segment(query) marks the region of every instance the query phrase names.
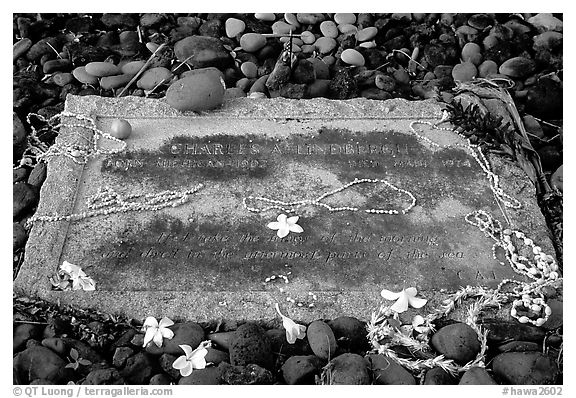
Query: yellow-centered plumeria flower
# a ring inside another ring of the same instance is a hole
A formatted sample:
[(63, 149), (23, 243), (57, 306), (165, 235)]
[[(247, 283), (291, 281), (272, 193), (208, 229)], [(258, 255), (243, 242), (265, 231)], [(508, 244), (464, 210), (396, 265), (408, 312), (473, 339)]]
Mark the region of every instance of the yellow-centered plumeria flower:
[(204, 369), (206, 366), (206, 362), (205, 358), (208, 352), (207, 348), (211, 346), (211, 341), (209, 340), (200, 343), (196, 349), (192, 350), (191, 346), (187, 345), (178, 345), (186, 354), (176, 359), (172, 365), (173, 368), (179, 370), (181, 375), (184, 377), (188, 376), (192, 373), (193, 369)]
[(65, 260), (60, 267), (60, 269), (69, 275), (72, 282), (72, 289), (76, 290), (95, 291), (95, 282), (91, 278), (86, 275), (82, 269), (78, 266), (70, 263)]
[(284, 214), (280, 214), (277, 218), (277, 222), (271, 222), (266, 226), (269, 228), (277, 231), (277, 236), (280, 238), (287, 236), (290, 232), (301, 233), (303, 232), (303, 228), (297, 224), (299, 216), (288, 217)]
[(277, 312), (282, 318), (283, 322), (283, 326), (286, 331), (286, 337), (289, 344), (294, 344), (296, 341), (296, 339), (304, 339), (306, 335), (306, 326), (298, 324), (291, 319), (283, 315), (280, 311), (278, 303), (276, 303), (275, 306)]
[(416, 297), (417, 293), (417, 289), (413, 287), (409, 287), (411, 288), (404, 289), (400, 292), (394, 292), (384, 289), (382, 290), (381, 295), (384, 299), (389, 300), (396, 300), (396, 302), (389, 308), (393, 311), (399, 313), (405, 312), (408, 308), (410, 306), (414, 308), (420, 308), (424, 306), (428, 300)]
[(166, 317), (162, 318), (159, 323), (154, 317), (149, 316), (151, 317), (147, 317), (143, 325), (142, 329), (145, 333), (143, 347), (146, 347), (152, 340), (157, 347), (161, 347), (163, 342), (163, 338), (172, 339), (175, 333), (167, 327), (174, 325), (173, 321)]

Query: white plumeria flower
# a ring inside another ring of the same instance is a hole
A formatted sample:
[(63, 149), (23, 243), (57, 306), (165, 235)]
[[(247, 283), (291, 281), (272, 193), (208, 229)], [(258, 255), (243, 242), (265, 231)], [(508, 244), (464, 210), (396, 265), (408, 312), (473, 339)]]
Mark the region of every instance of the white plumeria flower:
[(426, 304), (427, 300), (416, 297), (417, 293), (417, 289), (413, 287), (409, 287), (411, 288), (404, 289), (400, 292), (394, 292), (384, 289), (382, 290), (381, 294), (384, 299), (389, 300), (396, 300), (396, 302), (389, 308), (393, 311), (399, 313), (405, 312), (408, 308), (410, 306), (414, 308), (420, 308)]
[(415, 315), (412, 321), (412, 326), (415, 331), (419, 333), (423, 333), (428, 331), (429, 328), (427, 327), (425, 323), (425, 319), (420, 315)]
[(173, 364), (172, 363), (173, 368), (179, 370), (181, 375), (184, 377), (188, 376), (192, 373), (193, 369), (204, 369), (206, 366), (206, 362), (205, 358), (208, 352), (207, 348), (211, 346), (210, 340), (202, 342), (194, 351), (189, 345), (178, 345), (185, 353), (185, 355), (181, 356), (175, 360)]
[(175, 333), (167, 327), (174, 325), (173, 321), (166, 317), (162, 318), (159, 323), (155, 318), (150, 316), (146, 318), (142, 329), (145, 333), (143, 347), (145, 347), (152, 341), (156, 344), (157, 348), (162, 346), (163, 338), (172, 339)]
[(291, 232), (300, 233), (304, 232), (303, 231), (302, 227), (297, 224), (299, 216), (288, 217), (284, 214), (280, 214), (277, 218), (277, 222), (272, 222), (267, 225), (268, 228), (275, 230), (277, 230), (277, 236), (281, 238), (287, 236)]
[(280, 311), (278, 303), (276, 303), (275, 306), (277, 312), (282, 318), (283, 322), (283, 326), (286, 331), (286, 337), (289, 344), (294, 344), (297, 339), (304, 339), (306, 335), (306, 326), (298, 324), (291, 319), (283, 315)]
[(72, 289), (77, 290), (81, 289), (87, 291), (91, 291), (95, 290), (95, 281), (88, 277), (85, 273), (80, 267), (71, 263), (64, 261), (60, 268), (63, 271), (69, 275), (72, 282)]

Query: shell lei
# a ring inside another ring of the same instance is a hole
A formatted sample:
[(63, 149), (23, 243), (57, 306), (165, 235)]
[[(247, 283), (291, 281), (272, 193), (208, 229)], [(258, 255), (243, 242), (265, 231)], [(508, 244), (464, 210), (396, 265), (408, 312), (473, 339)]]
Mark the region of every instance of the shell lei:
[[(414, 338), (402, 333), (387, 321), (395, 315), (391, 307), (383, 305), (375, 312), (367, 326), (369, 340), (373, 347), (372, 352), (384, 355), (413, 372), (418, 372), (421, 383), (426, 369), (438, 367), (453, 375), (466, 371), (473, 367), (485, 367), (484, 359), (487, 348), (487, 330), (483, 330), (478, 323), (478, 315), (488, 307), (499, 307), (512, 301), (510, 314), (521, 323), (530, 323), (536, 326), (541, 326), (546, 322), (551, 313), (550, 307), (546, 304), (542, 290), (545, 286), (560, 286), (562, 282), (556, 262), (553, 257), (547, 254), (521, 231), (502, 228), (501, 223), (482, 210), (477, 210), (466, 215), (465, 220), (468, 224), (478, 227), (486, 236), (494, 241), (492, 250), (494, 259), (502, 265), (506, 265), (495, 256), (497, 248), (504, 250), (507, 262), (515, 272), (534, 281), (530, 283), (507, 279), (502, 281), (496, 289), (467, 286), (454, 293), (444, 301), (441, 307), (424, 317), (425, 331)], [(441, 355), (428, 359), (410, 359), (398, 357), (391, 347), (401, 344), (413, 351), (431, 352), (429, 344), (430, 333), (434, 332), (433, 321), (446, 316), (468, 299), (476, 300), (469, 306), (467, 316), (464, 322), (475, 331), (481, 344), (481, 349), (475, 359), (461, 366)], [(478, 145), (474, 145), (464, 136), (467, 142), (467, 148), (486, 175), (495, 196), (506, 208), (517, 209), (521, 207), (521, 203), (503, 191), (499, 184), (499, 178), (491, 169), (490, 164)], [(438, 130), (453, 131), (448, 128), (441, 128), (436, 125), (446, 121), (446, 113), (438, 124), (423, 121), (415, 121), (410, 124), (410, 128), (414, 134), (434, 147), (441, 148), (448, 147), (439, 144), (418, 133), (414, 127), (417, 124), (424, 124)], [(514, 237), (532, 250), (534, 262), (520, 254), (512, 241)], [(525, 315), (519, 316), (518, 311), (521, 306), (542, 316), (534, 320)], [(510, 291), (504, 291), (508, 284), (517, 285)]]

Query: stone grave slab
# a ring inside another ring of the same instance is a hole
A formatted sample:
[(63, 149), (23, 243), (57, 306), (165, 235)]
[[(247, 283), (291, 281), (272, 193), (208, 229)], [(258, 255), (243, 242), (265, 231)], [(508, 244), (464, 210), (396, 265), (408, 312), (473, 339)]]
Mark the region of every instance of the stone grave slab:
[[(381, 302), (380, 291), (384, 288), (397, 291), (414, 285), (423, 297), (439, 299), (465, 285), (494, 286), (504, 278), (524, 279), (492, 258), (492, 241), (463, 219), (471, 211), (481, 209), (505, 221), (485, 174), (463, 146), (464, 140), (452, 133), (423, 128), (423, 134), (450, 148), (438, 149), (418, 138), (408, 127), (414, 119), (437, 121), (441, 115), (440, 105), (432, 101), (410, 102), (402, 100), (376, 101), (357, 99), (348, 101), (267, 99), (234, 99), (220, 109), (203, 115), (180, 113), (161, 100), (68, 96), (65, 111), (94, 118), (99, 128), (107, 132), (114, 117), (126, 118), (134, 128), (124, 153), (96, 156), (83, 166), (61, 156), (50, 160), (47, 179), (42, 188), (38, 215), (75, 214), (87, 211), (87, 202), (105, 185), (122, 195), (154, 194), (167, 190), (182, 191), (203, 184), (184, 204), (155, 211), (131, 211), (69, 221), (34, 223), (27, 246), (25, 261), (15, 281), (15, 291), (53, 301), (142, 319), (147, 316), (195, 319), (263, 319), (275, 317), (274, 303), (280, 302), (290, 316), (303, 321), (347, 315), (368, 319)], [(521, 210), (505, 210), (512, 226), (529, 232), (547, 254), (554, 251), (534, 196), (534, 189), (522, 171), (510, 162), (491, 156), (491, 164), (500, 177), (503, 189), (523, 203)], [(357, 184), (321, 200), (330, 207), (352, 207), (360, 210), (333, 212), (320, 205), (304, 205), (295, 212), (304, 231), (279, 238), (266, 224), (275, 221), (281, 210), (249, 211), (243, 203), (261, 210), (268, 202), (244, 198), (261, 197), (287, 202), (315, 199), (355, 179), (382, 179), (414, 196), (417, 204), (405, 214), (367, 213), (366, 209), (404, 209), (410, 204), (410, 197), (382, 183)], [(53, 291), (49, 279), (64, 260), (80, 266), (97, 283), (96, 291)], [(90, 141), (92, 135), (80, 128), (62, 127), (57, 143)], [(287, 301), (288, 297), (303, 303), (302, 307)], [(285, 275), (289, 283), (281, 277), (266, 281), (273, 275)]]

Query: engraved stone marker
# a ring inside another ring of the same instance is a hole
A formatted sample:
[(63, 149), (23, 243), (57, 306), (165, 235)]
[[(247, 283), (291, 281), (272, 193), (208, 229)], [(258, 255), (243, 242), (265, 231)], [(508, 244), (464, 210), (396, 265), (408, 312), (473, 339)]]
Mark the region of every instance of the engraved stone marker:
[[(178, 113), (160, 100), (68, 96), (65, 111), (95, 118), (98, 127), (107, 132), (114, 117), (126, 118), (134, 127), (125, 152), (97, 156), (82, 166), (63, 156), (53, 158), (49, 163), (47, 180), (42, 189), (38, 215), (81, 214), (88, 211), (87, 202), (106, 186), (123, 196), (154, 195), (167, 190), (182, 192), (203, 184), (184, 204), (152, 211), (127, 211), (74, 220), (35, 223), (26, 248), (26, 259), (14, 285), (16, 290), (54, 301), (142, 318), (150, 315), (203, 320), (218, 318), (253, 319), (274, 317), (274, 302), (287, 303), (291, 317), (304, 320), (350, 315), (366, 319), (381, 302), (380, 291), (416, 287), (423, 297), (440, 300), (443, 294), (468, 284), (493, 286), (506, 277), (526, 280), (492, 258), (492, 241), (463, 219), (469, 212), (481, 209), (504, 222), (503, 210), (514, 228), (530, 231), (545, 252), (554, 253), (530, 183), (520, 169), (498, 158), (489, 158), (504, 190), (522, 202), (521, 210), (500, 209), (485, 174), (464, 146), (464, 140), (453, 133), (422, 127), (422, 134), (450, 149), (438, 149), (416, 136), (408, 126), (416, 119), (439, 121), (440, 107), (434, 102), (385, 101), (271, 100), (237, 99), (225, 104), (223, 109), (204, 115)], [(80, 266), (96, 283), (96, 291), (53, 291), (49, 279), (64, 260)], [(291, 232), (281, 239), (268, 225), (281, 214), (298, 215), (302, 233)], [(375, 180), (354, 185), (288, 213), (294, 206), (265, 210), (273, 201), (290, 202), (316, 199), (357, 179)], [(78, 127), (63, 127), (58, 138), (58, 143), (89, 142), (93, 133)], [(340, 207), (358, 209), (332, 212), (328, 209)], [(391, 210), (393, 214), (366, 211), (371, 209)], [(412, 202), (409, 192), (416, 200), (416, 205), (403, 214)], [(78, 122), (65, 116), (63, 122)]]

